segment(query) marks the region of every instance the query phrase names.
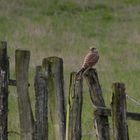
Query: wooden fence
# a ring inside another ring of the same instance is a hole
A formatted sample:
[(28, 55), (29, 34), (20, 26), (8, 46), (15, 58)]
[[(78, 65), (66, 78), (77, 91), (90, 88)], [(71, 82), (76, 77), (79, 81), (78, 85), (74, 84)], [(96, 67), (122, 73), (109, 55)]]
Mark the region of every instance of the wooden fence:
[(33, 112), (30, 101), (28, 88), (30, 85), (28, 81), (28, 75), (30, 56), (30, 52), (23, 50), (15, 50), (15, 62), (16, 80), (10, 79), (9, 66), (9, 61), (7, 53), (7, 42), (1, 42), (0, 47), (0, 140), (8, 140), (8, 127), (7, 123), (8, 115), (8, 86), (16, 86), (17, 90), (20, 124), (20, 134), (21, 140), (82, 140), (82, 123), (81, 119), (82, 113), (83, 95), (82, 97), (83, 89), (83, 79), (86, 79), (90, 94), (91, 100), (93, 105), (94, 117), (95, 120), (93, 125), (95, 126), (97, 140), (110, 140), (110, 133), (108, 117), (112, 115), (113, 133), (113, 140), (129, 140), (128, 130), (127, 119), (131, 119), (133, 120), (140, 121), (140, 114), (138, 113), (127, 112), (126, 102), (125, 85), (122, 83), (117, 82), (112, 84), (112, 100), (110, 109), (106, 107), (102, 94), (102, 90), (99, 81), (98, 75), (96, 69), (89, 69), (85, 74), (83, 78), (79, 80), (76, 80), (76, 73), (72, 72), (70, 75), (69, 93), (68, 98), (66, 103), (64, 91), (63, 64), (63, 59), (56, 57), (52, 57), (44, 58), (41, 65), (36, 67), (36, 72), (34, 80), (35, 94), (36, 98), (35, 111), (35, 119), (33, 116)]

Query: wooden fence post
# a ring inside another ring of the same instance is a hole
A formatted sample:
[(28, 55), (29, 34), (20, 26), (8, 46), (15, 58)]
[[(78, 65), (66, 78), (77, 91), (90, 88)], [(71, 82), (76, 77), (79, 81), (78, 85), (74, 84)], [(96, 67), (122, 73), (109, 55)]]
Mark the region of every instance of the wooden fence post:
[(1, 41), (0, 48), (0, 139), (3, 140), (7, 140), (8, 138), (8, 127), (7, 123), (8, 119), (8, 86), (9, 70), (9, 62), (7, 54), (7, 43), (3, 41), (2, 43)]
[(122, 83), (114, 83), (113, 85), (112, 102), (111, 104), (112, 108), (112, 114), (113, 128), (113, 132), (114, 140), (128, 140), (128, 132), (126, 118), (126, 102), (125, 85)]
[(46, 80), (44, 79), (44, 75), (42, 69), (42, 67), (41, 66), (37, 66), (36, 69), (35, 81), (34, 83), (36, 99), (35, 111), (36, 121), (36, 125), (35, 134), (36, 140), (48, 140), (48, 94)]
[(20, 122), (21, 136), (21, 140), (34, 140), (34, 121), (32, 112), (31, 105), (28, 93), (28, 70), (29, 66), (30, 52), (28, 51), (16, 50), (15, 58), (16, 72), (17, 89), (18, 97), (18, 104), (19, 108)]
[(50, 57), (43, 60), (43, 68), (44, 68), (47, 81), (48, 93), (48, 100), (50, 117), (51, 117), (49, 122), (51, 122), (52, 130), (51, 129), (53, 138), (50, 139), (57, 140), (65, 140), (65, 134), (66, 124), (65, 109), (64, 90), (63, 83), (64, 85), (63, 76), (63, 61), (61, 58), (55, 57)]
[(82, 80), (77, 80), (76, 82), (75, 78), (76, 80), (76, 73), (74, 72), (72, 72), (70, 76), (69, 94), (68, 100), (67, 113), (67, 121), (66, 126), (67, 124), (66, 131), (66, 140), (81, 140), (81, 119), (83, 98), (82, 94), (83, 84), (83, 80), (81, 79)]
[(97, 73), (95, 69), (89, 69), (86, 73), (86, 75), (85, 75), (89, 88), (91, 98), (93, 105), (95, 109), (94, 114), (95, 126), (97, 139), (100, 140), (110, 140), (109, 126), (108, 117), (109, 116), (100, 115), (97, 113), (100, 108), (98, 107), (105, 108), (105, 103), (103, 98), (102, 93), (101, 87), (99, 82)]

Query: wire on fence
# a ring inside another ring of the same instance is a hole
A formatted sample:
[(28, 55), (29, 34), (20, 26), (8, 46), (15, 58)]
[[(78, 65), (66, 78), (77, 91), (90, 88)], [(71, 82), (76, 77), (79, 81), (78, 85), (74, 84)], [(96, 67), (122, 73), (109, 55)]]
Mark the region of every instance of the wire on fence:
[(140, 102), (139, 102), (135, 99), (127, 94), (126, 93), (126, 97), (137, 105), (140, 106)]

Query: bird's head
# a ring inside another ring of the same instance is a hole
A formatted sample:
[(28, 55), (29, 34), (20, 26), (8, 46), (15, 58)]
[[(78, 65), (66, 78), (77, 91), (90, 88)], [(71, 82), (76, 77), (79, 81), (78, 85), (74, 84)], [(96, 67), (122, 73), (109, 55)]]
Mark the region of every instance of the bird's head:
[(94, 47), (92, 47), (91, 46), (90, 51), (94, 52), (98, 52), (98, 49)]

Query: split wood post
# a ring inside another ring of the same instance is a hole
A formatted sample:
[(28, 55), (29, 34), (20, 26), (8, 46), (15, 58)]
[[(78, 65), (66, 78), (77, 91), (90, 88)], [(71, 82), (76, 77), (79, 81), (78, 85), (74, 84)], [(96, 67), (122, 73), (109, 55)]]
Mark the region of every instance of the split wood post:
[(35, 134), (36, 140), (48, 140), (48, 94), (46, 80), (44, 79), (44, 75), (42, 69), (42, 67), (41, 66), (37, 66), (36, 69), (35, 81), (34, 83), (36, 99), (35, 109), (36, 123)]
[(113, 86), (112, 101), (111, 105), (112, 109), (112, 114), (113, 128), (113, 132), (114, 140), (128, 140), (128, 132), (127, 125), (126, 116), (127, 118), (126, 113), (126, 102), (125, 85), (122, 83), (114, 83)]
[(90, 69), (86, 72), (85, 76), (89, 87), (90, 94), (94, 109), (94, 117), (95, 123), (96, 135), (98, 140), (110, 140), (109, 124), (108, 120), (108, 116), (100, 115), (97, 113), (95, 112), (97, 111), (101, 108), (105, 108), (105, 103), (103, 98), (102, 93), (101, 87), (98, 79), (98, 75), (96, 69)]
[[(48, 132), (52, 132), (52, 137), (48, 139), (59, 140), (65, 140), (65, 136), (66, 122), (65, 105), (64, 88), (63, 70), (63, 61), (61, 58), (55, 57), (48, 57), (50, 58), (45, 58), (43, 61), (43, 68), (45, 72), (47, 83), (48, 90), (48, 94), (49, 114), (50, 118), (49, 119), (50, 124), (49, 124), (52, 128), (52, 130)], [(49, 134), (50, 136), (50, 133)]]
[(19, 114), (20, 120), (21, 138), (21, 140), (34, 140), (34, 122), (33, 115), (31, 107), (30, 99), (28, 93), (28, 71), (29, 65), (30, 53), (29, 51), (21, 50), (16, 50), (15, 58), (16, 72), (17, 89), (18, 99)]
[(7, 43), (4, 41), (0, 43), (0, 139), (3, 140), (8, 140), (8, 129), (7, 131), (8, 127), (8, 86), (9, 70), (9, 62), (7, 54)]
[(69, 94), (68, 98), (67, 115), (67, 121), (66, 126), (67, 124), (66, 131), (66, 140), (81, 140), (81, 124), (82, 108), (83, 98), (82, 93), (83, 85), (83, 81), (82, 79), (78, 80), (76, 80), (76, 73), (74, 72), (72, 72), (70, 76)]

